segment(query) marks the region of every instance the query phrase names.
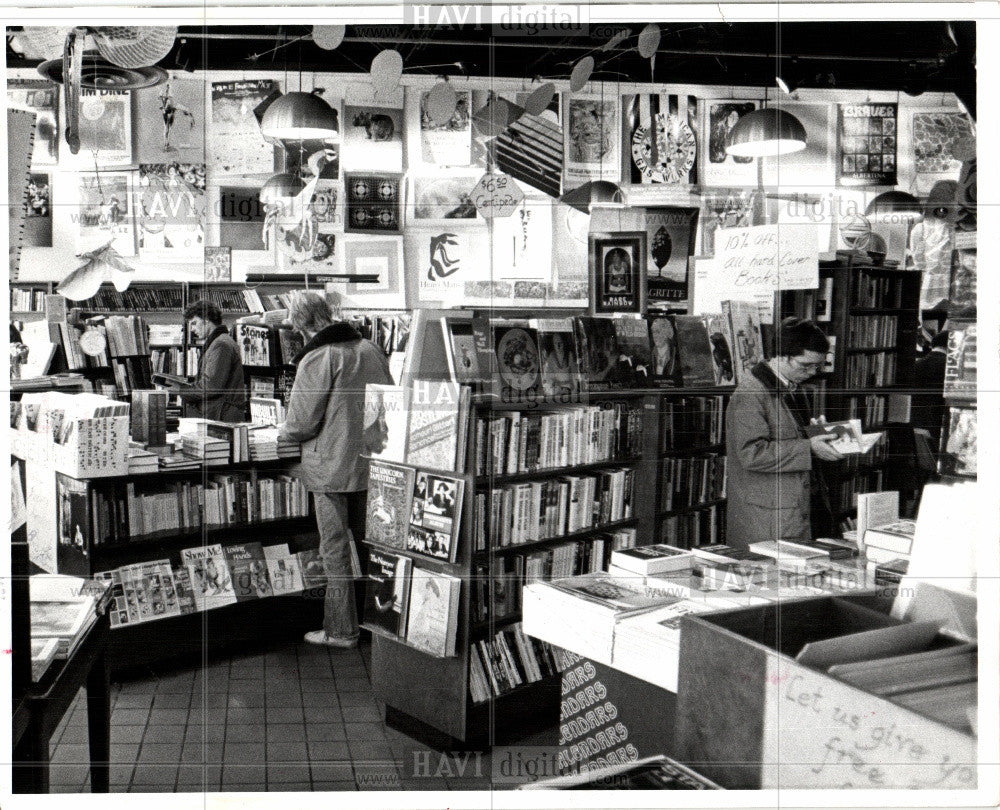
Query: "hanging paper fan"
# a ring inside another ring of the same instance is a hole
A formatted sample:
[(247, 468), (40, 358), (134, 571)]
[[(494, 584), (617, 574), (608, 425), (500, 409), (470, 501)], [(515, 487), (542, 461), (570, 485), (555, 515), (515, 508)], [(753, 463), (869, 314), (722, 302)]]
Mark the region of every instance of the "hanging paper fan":
[(138, 68), (152, 66), (165, 57), (173, 46), (178, 30), (176, 26), (155, 27), (135, 26), (96, 27), (92, 32), (98, 49), (102, 56), (114, 65), (124, 68)]
[(127, 263), (122, 258), (114, 249), (111, 241), (92, 251), (78, 254), (78, 258), (83, 259), (84, 263), (67, 275), (58, 285), (56, 291), (70, 300), (78, 301), (92, 298), (105, 281), (112, 281), (116, 289), (121, 292), (128, 288), (135, 274), (135, 269)]

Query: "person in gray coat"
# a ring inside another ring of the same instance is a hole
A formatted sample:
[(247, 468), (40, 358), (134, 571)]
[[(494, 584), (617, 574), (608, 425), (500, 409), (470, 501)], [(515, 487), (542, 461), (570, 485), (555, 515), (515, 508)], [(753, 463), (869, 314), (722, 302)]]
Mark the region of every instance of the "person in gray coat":
[(829, 445), (832, 434), (807, 438), (806, 431), (811, 415), (810, 403), (800, 386), (823, 368), (829, 344), (828, 338), (813, 322), (787, 318), (778, 330), (776, 356), (757, 365), (739, 382), (726, 410), (727, 478), (727, 544), (742, 549), (755, 542), (781, 540), (809, 543), (814, 537), (813, 519), (828, 519), (828, 501), (815, 459), (834, 462), (844, 456)]
[(216, 305), (208, 301), (197, 301), (189, 306), (184, 313), (185, 321), (189, 323), (192, 334), (203, 342), (198, 375), (195, 383), (180, 388), (178, 392), (185, 406), (185, 415), (232, 423), (244, 421), (246, 408), (246, 390), (242, 363), (238, 347), (223, 324), (221, 312)]
[(352, 647), (357, 644), (358, 626), (350, 550), (352, 526), (362, 541), (369, 468), (364, 437), (364, 401), (366, 384), (393, 384), (385, 353), (346, 322), (334, 322), (327, 302), (315, 292), (296, 292), (290, 301), (289, 320), (307, 342), (297, 358), (297, 370), (287, 407), (287, 417), (280, 431), (281, 437), (301, 444), (301, 460), (295, 473), (313, 495), (320, 538), (320, 552), (327, 580), (323, 629), (306, 633), (305, 642), (338, 647)]

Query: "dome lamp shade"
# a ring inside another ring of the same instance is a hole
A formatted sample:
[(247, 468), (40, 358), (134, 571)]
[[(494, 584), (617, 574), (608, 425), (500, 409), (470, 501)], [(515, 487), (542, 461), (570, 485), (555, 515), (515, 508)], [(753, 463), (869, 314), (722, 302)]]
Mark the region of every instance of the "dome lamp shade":
[(591, 214), (593, 206), (606, 205), (620, 205), (624, 203), (624, 197), (621, 187), (610, 181), (599, 180), (586, 182), (580, 186), (567, 192), (560, 197), (560, 201), (586, 214)]
[(920, 199), (906, 192), (897, 190), (891, 190), (878, 195), (869, 203), (866, 209), (866, 217), (878, 219), (888, 216), (907, 219), (918, 219), (923, 216), (922, 204)]
[(281, 140), (324, 140), (339, 137), (339, 122), (338, 113), (320, 97), (314, 93), (290, 92), (275, 100), (266, 110), (261, 121), (261, 131), (264, 136)]
[(770, 157), (793, 153), (805, 149), (807, 140), (805, 129), (797, 117), (778, 108), (766, 107), (751, 112), (741, 117), (729, 133), (726, 142), (726, 153), (738, 157)]

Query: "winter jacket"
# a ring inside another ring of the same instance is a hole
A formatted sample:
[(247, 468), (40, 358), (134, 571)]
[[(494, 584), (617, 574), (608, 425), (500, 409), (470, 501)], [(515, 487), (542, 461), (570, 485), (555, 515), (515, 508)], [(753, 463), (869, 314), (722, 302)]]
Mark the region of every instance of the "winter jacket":
[(288, 403), (287, 418), (281, 429), (282, 438), (301, 443), (301, 461), (295, 472), (308, 490), (315, 492), (355, 492), (368, 487), (368, 461), (360, 455), (365, 451), (363, 436), (365, 387), (369, 384), (393, 384), (386, 356), (375, 344), (365, 338), (350, 324), (339, 322), (321, 330), (307, 343), (298, 356), (296, 375)]
[(243, 367), (238, 347), (224, 326), (219, 326), (208, 336), (202, 350), (198, 376), (193, 386), (180, 391), (187, 415), (232, 423), (244, 420), (246, 408), (246, 393)]

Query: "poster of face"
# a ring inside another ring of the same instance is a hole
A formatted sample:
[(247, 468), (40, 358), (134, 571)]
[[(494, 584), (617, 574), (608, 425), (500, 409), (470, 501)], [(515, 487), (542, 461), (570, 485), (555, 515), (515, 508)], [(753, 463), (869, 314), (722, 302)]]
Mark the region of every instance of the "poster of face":
[(343, 162), (346, 170), (360, 170), (401, 171), (403, 154), (403, 108), (368, 105), (357, 105), (346, 103), (344, 107), (343, 132)]
[(402, 174), (345, 173), (346, 218), (345, 227), (346, 232), (363, 233), (399, 233), (402, 229)]
[(47, 81), (36, 79), (7, 78), (7, 93), (8, 105), (12, 108), (28, 110), (36, 114), (35, 136), (31, 161), (32, 166), (55, 166), (58, 159), (59, 134), (58, 117), (60, 87)]
[(478, 170), (459, 174), (412, 175), (410, 179), (410, 221), (416, 224), (431, 224), (455, 220), (474, 220), (479, 216), (471, 195), (482, 173)]
[(942, 179), (957, 179), (963, 162), (955, 157), (955, 147), (964, 140), (973, 136), (968, 116), (958, 111), (919, 111), (912, 114), (912, 137), (914, 168), (918, 176), (923, 175), (936, 175), (930, 183)]
[(136, 199), (137, 230), (139, 253), (142, 258), (160, 261), (202, 261), (205, 240), (206, 206), (206, 184), (204, 164), (172, 164), (140, 164), (137, 180)]
[(781, 188), (794, 191), (798, 188), (821, 187), (825, 189), (834, 185), (836, 176), (834, 157), (836, 138), (836, 114), (829, 104), (782, 103), (774, 105), (796, 117), (804, 126), (806, 133), (806, 148), (801, 151), (768, 158), (762, 158), (764, 186)]
[(211, 88), (211, 122), (208, 151), (209, 172), (214, 176), (224, 176), (273, 173), (275, 167), (275, 148), (263, 138), (254, 109), (277, 89), (277, 83), (266, 78), (238, 81), (213, 82)]
[(616, 98), (600, 98), (570, 97), (564, 117), (564, 138), (565, 150), (564, 189), (573, 188), (587, 181), (600, 179), (618, 182), (621, 176), (619, 110)]
[(646, 268), (645, 261), (647, 247), (645, 231), (589, 234), (591, 312), (598, 314), (628, 313), (643, 314), (645, 307)]
[(688, 260), (693, 253), (699, 212), (697, 208), (664, 207), (645, 209), (645, 226), (647, 250), (648, 296), (650, 301), (672, 301), (685, 300), (688, 296)]
[(136, 256), (134, 217), (131, 202), (131, 178), (129, 173), (101, 173), (99, 177), (94, 174), (80, 173), (78, 177), (79, 187), (79, 228), (77, 242), (77, 252), (93, 250), (111, 242), (114, 249), (122, 256)]
[(837, 159), (839, 184), (845, 185), (895, 186), (897, 182), (897, 105), (886, 103), (874, 104), (838, 104), (838, 152)]
[(166, 82), (156, 87), (136, 91), (138, 121), (144, 122), (137, 130), (137, 159), (139, 163), (151, 164), (170, 163), (203, 163), (205, 159), (204, 146), (205, 118), (205, 87), (202, 81), (172, 77)]
[(533, 196), (524, 198), (510, 217), (492, 219), (492, 238), (493, 276), (497, 279), (534, 279), (545, 282), (550, 281), (552, 276), (552, 215), (550, 211), (553, 201), (546, 197)]
[(317, 222), (324, 230), (342, 231), (344, 227), (344, 186), (342, 181), (321, 179), (317, 183), (310, 205)]
[(441, 166), (468, 166), (472, 161), (471, 95), (469, 91), (460, 91), (456, 93), (457, 101), (455, 112), (447, 122), (437, 122), (432, 119), (427, 107), (428, 91), (420, 95), (420, 128), (423, 162)]
[[(546, 110), (539, 116), (525, 114), (511, 124), (490, 143), (499, 169), (527, 185), (553, 197), (561, 195), (563, 168), (563, 139), (560, 108), (561, 94), (556, 93)], [(513, 102), (522, 107), (527, 101), (529, 93), (516, 93)]]
[(417, 277), (419, 299), (423, 302), (442, 302), (449, 304), (462, 302), (468, 291), (472, 291), (477, 298), (488, 297), (488, 290), (476, 286), (469, 288), (470, 284), (491, 283), (488, 231), (484, 227), (445, 228), (409, 228), (406, 232), (407, 266), (413, 269)]
[(706, 146), (702, 152), (702, 184), (709, 186), (755, 186), (757, 182), (757, 165), (752, 157), (740, 157), (728, 155), (725, 148), (727, 137), (741, 117), (757, 109), (760, 105), (755, 101), (733, 100), (706, 100), (704, 104), (704, 131), (701, 142)]
[(50, 175), (32, 172), (29, 176), (26, 192), (27, 207), (25, 217), (22, 244), (29, 246), (44, 247), (52, 247), (52, 221)]
[(640, 185), (651, 184), (684, 185), (697, 182), (697, 101), (695, 97), (664, 94), (641, 94), (623, 96), (624, 135), (631, 153), (627, 159), (630, 183)]
[(132, 162), (131, 96), (130, 91), (83, 89), (81, 91), (80, 103), (79, 132), (81, 147), (73, 162), (78, 165), (91, 165), (95, 158), (99, 166), (126, 166)]
[(343, 303), (350, 305), (402, 308), (406, 305), (405, 286), (403, 278), (403, 242), (401, 237), (353, 237), (347, 236), (342, 239), (343, 272), (352, 275), (376, 277), (374, 282), (348, 282), (341, 284), (331, 285), (331, 289), (345, 297)]
[(287, 271), (299, 274), (305, 273), (314, 274), (332, 274), (341, 272), (341, 256), (339, 246), (341, 234), (325, 232), (317, 233), (310, 256), (302, 261), (289, 261), (282, 266)]

